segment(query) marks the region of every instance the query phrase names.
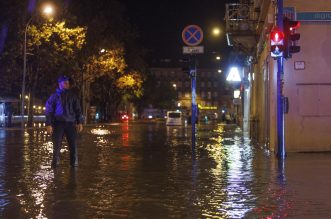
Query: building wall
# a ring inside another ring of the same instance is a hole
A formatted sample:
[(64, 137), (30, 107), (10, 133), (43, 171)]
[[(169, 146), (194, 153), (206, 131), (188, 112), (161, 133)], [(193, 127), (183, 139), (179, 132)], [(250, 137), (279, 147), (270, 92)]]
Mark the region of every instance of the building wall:
[[(293, 58), (284, 61), (284, 95), (289, 98), (289, 113), (285, 115), (285, 144), (287, 152), (312, 151), (331, 151), (331, 69), (330, 71), (331, 57), (329, 54), (329, 48), (331, 48), (331, 41), (328, 39), (331, 34), (331, 22), (309, 22), (301, 21), (301, 26), (298, 31), (301, 35), (299, 42), (301, 49), (300, 53), (293, 54)], [(268, 36), (264, 42), (258, 42), (267, 44), (258, 56), (257, 63), (253, 66), (256, 76), (251, 88), (251, 116), (258, 118), (258, 141), (262, 144), (269, 140), (269, 148), (273, 151), (277, 152), (277, 101), (276, 90), (277, 62), (268, 56), (270, 52)], [(295, 7), (296, 12), (306, 12), (331, 11), (331, 1), (319, 0), (312, 1), (296, 0), (284, 0), (284, 7)], [(305, 64), (305, 70), (294, 70), (294, 63), (298, 61), (303, 61)], [(273, 5), (269, 4), (269, 15), (273, 13)], [(265, 83), (266, 73), (269, 77), (267, 83)]]
[[(254, 80), (251, 80), (251, 124), (250, 124), (252, 136), (259, 144), (268, 148), (274, 151), (277, 143), (276, 116), (277, 109), (276, 100), (276, 74), (277, 70), (273, 60), (270, 56), (269, 40), (269, 36), (261, 36), (258, 44), (264, 46), (259, 52), (256, 61), (253, 65)], [(263, 6), (268, 7), (261, 9), (267, 12), (265, 16), (274, 17), (274, 8), (271, 3)], [(265, 22), (262, 33), (268, 34), (271, 26), (269, 19), (265, 18)]]
[[(223, 107), (227, 108), (232, 110), (232, 92), (230, 97), (229, 95), (231, 88), (229, 85), (224, 82), (224, 78), (222, 74), (218, 73), (217, 69), (197, 69), (196, 95), (196, 99), (198, 104), (203, 107), (218, 107), (214, 110), (201, 109), (199, 112), (200, 116), (209, 115), (215, 115), (216, 112), (218, 117), (222, 116), (220, 113)], [(191, 108), (191, 80), (187, 73), (183, 72), (181, 68), (160, 67), (156, 68), (151, 68), (151, 72), (156, 76), (156, 80), (160, 82), (168, 82), (177, 86), (173, 87), (176, 89), (178, 100), (177, 102), (180, 102), (181, 107), (190, 110)]]
[[(331, 151), (331, 69), (330, 71), (331, 57), (328, 50), (331, 48), (330, 34), (331, 36), (331, 21), (327, 22), (313, 22), (301, 21), (301, 26), (298, 31), (301, 35), (299, 42), (301, 48), (301, 52), (293, 55), (293, 58), (286, 61), (284, 66), (285, 78), (285, 83), (284, 90), (285, 96), (288, 96), (290, 108), (289, 113), (285, 115), (286, 148), (288, 152), (295, 151)], [(297, 12), (308, 12), (331, 11), (331, 1), (320, 0), (310, 1), (289, 0), (285, 2), (285, 6), (294, 6)], [(305, 65), (305, 70), (294, 70), (294, 63), (298, 61), (304, 61)]]

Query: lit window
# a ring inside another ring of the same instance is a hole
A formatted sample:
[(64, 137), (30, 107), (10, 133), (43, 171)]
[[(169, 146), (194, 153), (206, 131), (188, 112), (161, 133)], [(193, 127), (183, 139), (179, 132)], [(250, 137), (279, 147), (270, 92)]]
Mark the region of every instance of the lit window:
[(210, 91), (207, 93), (207, 98), (210, 99), (212, 98), (212, 95)]

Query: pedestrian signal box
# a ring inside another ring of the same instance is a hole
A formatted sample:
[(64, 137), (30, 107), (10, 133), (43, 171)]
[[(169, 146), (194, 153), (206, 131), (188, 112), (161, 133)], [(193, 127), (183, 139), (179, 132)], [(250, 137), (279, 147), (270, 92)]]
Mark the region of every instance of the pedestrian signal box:
[(270, 37), (271, 55), (271, 57), (278, 58), (276, 57), (281, 57), (283, 56), (284, 48), (284, 33), (277, 28), (274, 28), (271, 32)]

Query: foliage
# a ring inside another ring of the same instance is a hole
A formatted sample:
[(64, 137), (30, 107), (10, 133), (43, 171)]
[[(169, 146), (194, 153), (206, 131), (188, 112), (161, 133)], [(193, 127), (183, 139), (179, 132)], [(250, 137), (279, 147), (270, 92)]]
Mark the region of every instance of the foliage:
[(126, 91), (127, 94), (131, 94), (133, 98), (134, 97), (141, 97), (143, 93), (142, 94), (142, 89), (143, 79), (140, 72), (139, 74), (137, 71), (133, 71), (121, 76), (117, 81), (117, 88), (123, 91)]
[[(27, 61), (26, 92), (44, 101), (54, 89), (57, 84), (56, 79), (59, 74), (67, 74), (72, 77), (80, 87), (84, 86), (83, 94), (88, 97), (84, 106), (88, 107), (90, 101), (99, 106), (106, 102), (115, 105), (107, 107), (115, 110), (122, 101), (130, 101), (134, 98), (142, 97), (145, 66), (142, 50), (135, 41), (138, 36), (125, 14), (125, 8), (118, 0), (98, 0), (92, 3), (90, 0), (70, 1), (70, 3), (60, 0), (55, 1), (58, 11), (54, 19), (47, 22), (41, 18), (37, 10), (39, 3), (27, 13), (19, 14), (18, 11), (26, 11), (26, 2), (12, 0), (16, 3), (5, 3), (10, 10), (0, 16), (0, 26), (3, 20), (13, 21), (15, 28), (9, 28), (11, 42), (7, 41), (3, 52), (0, 56), (1, 86), (6, 85), (7, 93), (13, 93), (13, 88), (16, 88), (15, 95), (20, 93), (23, 63), (23, 45), (25, 25), (30, 21), (27, 30)], [(3, 81), (11, 81), (15, 83), (8, 84)], [(61, 19), (67, 22), (54, 22)], [(102, 48), (105, 52), (99, 53)]]
[(118, 0), (98, 0), (94, 4), (89, 0), (82, 0), (78, 1), (72, 1), (69, 7), (69, 11), (73, 14), (77, 16), (77, 23), (88, 27), (87, 32), (87, 40), (82, 52), (81, 65), (84, 77), (84, 104), (87, 109), (90, 102), (104, 112), (105, 119), (109, 119), (112, 113), (117, 111), (121, 103), (131, 101), (132, 98), (142, 96), (142, 83), (144, 79), (145, 64), (143, 60), (143, 50), (137, 45), (136, 40), (138, 35), (130, 23), (125, 13), (125, 8)]
[(78, 52), (81, 50), (86, 40), (86, 28), (78, 27), (70, 28), (66, 27), (65, 22), (48, 22), (40, 26), (32, 25), (28, 28), (28, 35), (29, 37), (27, 43), (27, 52), (31, 54), (29, 63), (32, 64), (33, 74), (37, 74), (41, 73), (52, 79), (58, 75), (74, 71), (77, 67), (76, 62)]
[(123, 49), (119, 49), (107, 50), (103, 50), (100, 54), (94, 55), (88, 58), (87, 62), (84, 66), (84, 80), (90, 83), (95, 81), (98, 78), (104, 75), (124, 72), (124, 71), (127, 66), (124, 59), (124, 53)]
[[(27, 29), (27, 49), (27, 55), (29, 55), (26, 82), (27, 91), (29, 92), (32, 97), (29, 101), (30, 107), (31, 109), (35, 96), (43, 97), (47, 97), (49, 93), (54, 92), (52, 86), (48, 86), (57, 80), (54, 79), (60, 74), (67, 74), (68, 72), (75, 71), (76, 64), (76, 60), (78, 52), (83, 46), (85, 42), (85, 35), (86, 29), (81, 27), (69, 28), (65, 26), (65, 22), (47, 22), (41, 25), (30, 25)], [(28, 125), (31, 126), (33, 121), (32, 111), (30, 111)]]
[(90, 57), (84, 67), (84, 73), (83, 77), (84, 83), (84, 110), (86, 114), (90, 101), (104, 112), (102, 115), (106, 120), (114, 116), (109, 112), (116, 112), (121, 102), (130, 100), (133, 97), (138, 97), (142, 95), (142, 91), (141, 87), (143, 81), (141, 75), (138, 71), (127, 71), (127, 65), (124, 58), (124, 51), (121, 47), (117, 49), (104, 49), (97, 54)]

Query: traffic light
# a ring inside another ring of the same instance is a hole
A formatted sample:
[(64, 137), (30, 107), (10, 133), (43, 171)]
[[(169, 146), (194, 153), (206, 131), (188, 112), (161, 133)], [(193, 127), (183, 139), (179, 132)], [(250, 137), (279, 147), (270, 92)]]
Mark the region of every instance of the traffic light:
[(291, 58), (293, 53), (297, 53), (300, 52), (300, 46), (297, 46), (297, 42), (300, 38), (300, 34), (298, 33), (296, 33), (296, 31), (300, 26), (300, 22), (298, 21), (294, 21), (287, 19), (289, 18), (284, 18), (284, 23), (283, 21), (285, 38), (284, 47), (284, 58)]
[(271, 31), (270, 38), (271, 53), (271, 57), (278, 58), (276, 57), (281, 57), (283, 56), (284, 48), (284, 33), (281, 31), (276, 27)]

